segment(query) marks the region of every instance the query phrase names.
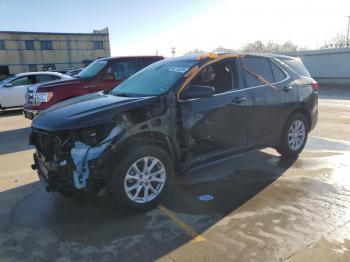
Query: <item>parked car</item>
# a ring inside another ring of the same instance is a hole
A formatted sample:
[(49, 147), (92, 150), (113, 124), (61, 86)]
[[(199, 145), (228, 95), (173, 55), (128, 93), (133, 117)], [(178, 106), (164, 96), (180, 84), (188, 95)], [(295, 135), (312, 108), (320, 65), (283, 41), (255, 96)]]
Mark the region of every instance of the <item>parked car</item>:
[(318, 86), (299, 59), (280, 55), (258, 55), (211, 54), (199, 56), (188, 56), (157, 62), (140, 71), (122, 83), (108, 94), (97, 93), (75, 98), (50, 108), (33, 120), (30, 143), (36, 147), (33, 169), (37, 169), (39, 176), (47, 185), (47, 191), (59, 191), (67, 195), (74, 196), (85, 193), (95, 194), (105, 185), (116, 202), (125, 207), (137, 210), (146, 210), (155, 206), (162, 198), (168, 189), (175, 174), (196, 167), (209, 164), (246, 151), (268, 147), (274, 147), (284, 157), (294, 157), (302, 151), (307, 140), (308, 134), (316, 125), (318, 114)]
[(96, 92), (101, 91), (108, 91), (138, 71), (154, 62), (164, 59), (162, 56), (139, 56), (137, 57), (120, 57), (104, 58), (96, 60), (79, 73), (76, 78), (67, 80), (35, 85), (28, 89), (27, 99), (24, 108), (25, 117), (32, 119), (41, 111), (46, 109), (55, 104), (74, 97)]
[(23, 107), (25, 102), (25, 95), (28, 87), (37, 83), (42, 83), (50, 81), (66, 79), (72, 79), (69, 76), (62, 74), (54, 72), (29, 72), (27, 73), (22, 73), (6, 78), (0, 82), (0, 109), (4, 109), (18, 107)]
[(72, 77), (76, 77), (84, 68), (79, 68), (77, 69), (72, 69), (68, 70), (65, 74)]

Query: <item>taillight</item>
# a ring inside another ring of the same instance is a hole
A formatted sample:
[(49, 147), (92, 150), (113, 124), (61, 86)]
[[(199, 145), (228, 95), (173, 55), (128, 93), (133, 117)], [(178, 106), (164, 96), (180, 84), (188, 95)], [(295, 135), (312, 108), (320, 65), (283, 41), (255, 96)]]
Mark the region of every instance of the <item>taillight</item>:
[(319, 89), (319, 85), (317, 81), (314, 80), (311, 85), (312, 85), (313, 90), (316, 91)]

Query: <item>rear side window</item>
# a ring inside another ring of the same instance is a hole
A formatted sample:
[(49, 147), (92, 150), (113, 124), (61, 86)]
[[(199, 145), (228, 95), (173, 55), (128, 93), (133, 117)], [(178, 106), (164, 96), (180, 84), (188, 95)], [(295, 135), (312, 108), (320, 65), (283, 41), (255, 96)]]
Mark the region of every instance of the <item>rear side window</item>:
[[(244, 73), (247, 87), (252, 87), (256, 86), (263, 85), (265, 84), (254, 76), (254, 75), (250, 73), (246, 70), (247, 69), (253, 73), (259, 75), (271, 83), (274, 82), (274, 79), (271, 67), (269, 60), (265, 58), (253, 57), (244, 57), (243, 59), (242, 57), (243, 69)], [(245, 70), (244, 67), (246, 67), (246, 68)]]
[(36, 82), (38, 83), (51, 81), (59, 79), (59, 77), (51, 75), (37, 75), (36, 78)]
[(273, 71), (274, 81), (274, 82), (278, 82), (284, 80), (286, 77), (285, 73), (277, 66), (274, 62), (270, 61), (272, 70)]
[(155, 60), (149, 59), (141, 59), (143, 60), (139, 60), (140, 68), (141, 69), (148, 66), (153, 63), (157, 61), (159, 61), (159, 59)]
[(293, 70), (298, 74), (301, 76), (308, 77), (310, 77), (310, 75), (308, 71), (301, 60), (302, 59), (296, 58), (282, 58), (280, 60), (287, 64)]
[(128, 78), (132, 75), (136, 73), (138, 70), (138, 68), (135, 60), (128, 60), (124, 61), (121, 61), (115, 62), (110, 66), (112, 67), (108, 68), (107, 73), (108, 75), (112, 75), (114, 76), (116, 80), (124, 80)]

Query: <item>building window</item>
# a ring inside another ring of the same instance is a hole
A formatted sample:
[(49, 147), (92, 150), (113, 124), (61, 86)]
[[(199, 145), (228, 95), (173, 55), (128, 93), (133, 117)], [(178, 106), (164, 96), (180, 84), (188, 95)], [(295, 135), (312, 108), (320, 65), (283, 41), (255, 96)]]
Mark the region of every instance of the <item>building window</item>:
[(53, 48), (52, 41), (48, 40), (44, 40), (46, 41), (41, 41), (41, 49), (44, 50), (53, 50)]
[(55, 64), (44, 64), (43, 67), (43, 71), (51, 71), (56, 70)]
[(37, 65), (35, 64), (30, 64), (29, 67), (29, 71), (32, 72), (36, 72), (37, 70)]
[(0, 50), (4, 50), (5, 48), (5, 44), (4, 40), (0, 40)]
[(30, 40), (26, 40), (25, 43), (25, 49), (28, 50), (34, 50), (34, 42)]
[(97, 49), (103, 49), (103, 41), (94, 41), (94, 48)]

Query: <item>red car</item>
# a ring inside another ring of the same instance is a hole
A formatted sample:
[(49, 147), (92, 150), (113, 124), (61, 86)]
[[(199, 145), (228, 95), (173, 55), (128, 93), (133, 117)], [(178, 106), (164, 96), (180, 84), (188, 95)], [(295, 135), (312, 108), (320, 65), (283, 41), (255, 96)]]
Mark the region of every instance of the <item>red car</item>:
[(154, 62), (164, 59), (162, 56), (138, 56), (136, 57), (120, 57), (104, 58), (96, 60), (79, 73), (76, 78), (67, 80), (54, 81), (30, 86), (27, 91), (24, 108), (24, 116), (29, 119), (33, 119), (35, 115), (53, 105), (70, 98), (100, 91), (109, 91), (133, 74)]

